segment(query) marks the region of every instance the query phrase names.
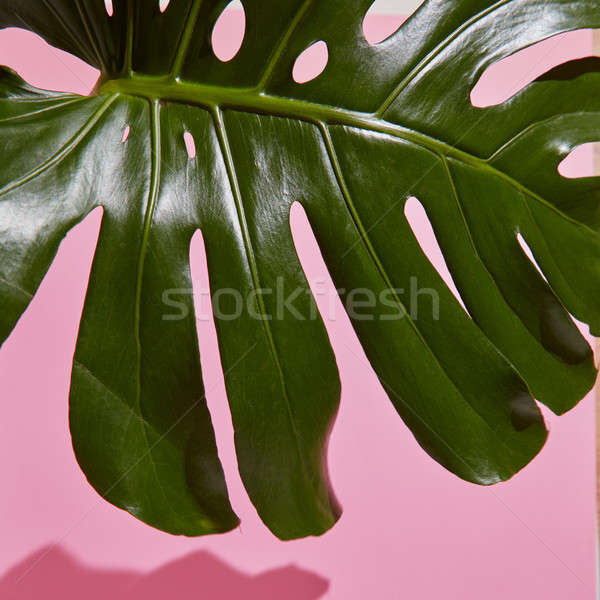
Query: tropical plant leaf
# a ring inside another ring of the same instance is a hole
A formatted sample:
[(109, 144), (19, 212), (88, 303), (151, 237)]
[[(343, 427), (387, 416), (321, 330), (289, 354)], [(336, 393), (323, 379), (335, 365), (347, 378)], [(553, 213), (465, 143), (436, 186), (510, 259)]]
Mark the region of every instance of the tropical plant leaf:
[[(67, 231), (99, 205), (103, 218), (73, 364), (69, 419), (77, 458), (90, 482), (106, 499), (152, 525), (172, 533), (195, 535), (231, 530), (238, 522), (230, 505), (203, 390), (191, 294), (164, 298), (169, 290), (190, 290), (189, 245), (195, 230), (202, 229), (213, 291), (232, 289), (253, 301), (238, 320), (216, 318), (241, 477), (264, 523), (282, 539), (321, 534), (333, 525), (341, 512), (330, 487), (325, 460), (327, 440), (338, 407), (340, 388), (335, 360), (321, 319), (303, 318), (314, 306), (290, 233), (289, 212), (294, 201), (303, 205), (337, 287), (387, 295), (367, 319), (351, 314), (356, 333), (392, 402), (425, 451), (448, 469), (471, 483), (490, 484), (510, 478), (539, 452), (547, 433), (533, 396), (559, 414), (568, 410), (592, 387), (596, 375), (591, 351), (568, 313), (600, 332), (600, 239), (598, 232), (599, 179), (564, 180), (556, 166), (576, 145), (597, 139), (600, 131), (599, 61), (576, 61), (551, 71), (499, 106), (477, 109), (470, 102), (471, 90), (490, 63), (562, 31), (600, 26), (598, 0), (427, 0), (393, 37), (373, 47), (364, 40), (360, 26), (372, 0), (244, 0), (247, 27), (244, 42), (235, 59), (222, 64), (211, 51), (210, 34), (226, 0), (172, 0), (163, 14), (156, 1), (114, 0), (114, 16), (108, 16), (101, 0), (0, 0), (0, 27), (25, 27), (103, 71), (96, 93), (85, 98), (33, 89), (7, 69), (1, 71), (0, 136), (4, 156), (0, 170), (0, 338), (4, 341), (31, 300)], [(423, 253), (404, 215), (405, 201), (415, 195), (424, 206), (468, 313), (462, 308)], [(296, 58), (317, 39), (328, 42), (329, 62), (320, 77), (299, 86), (290, 76)], [(439, 319), (432, 309), (413, 314), (400, 290), (409, 290), (412, 279), (440, 295)], [(278, 315), (275, 298), (264, 289), (303, 292), (292, 310)], [(528, 243), (545, 277), (540, 275), (519, 245), (518, 234)], [(189, 159), (182, 136), (187, 132), (195, 139), (197, 157)], [(173, 304), (186, 319), (164, 319)], [(126, 124), (132, 129), (128, 141), (120, 143)]]

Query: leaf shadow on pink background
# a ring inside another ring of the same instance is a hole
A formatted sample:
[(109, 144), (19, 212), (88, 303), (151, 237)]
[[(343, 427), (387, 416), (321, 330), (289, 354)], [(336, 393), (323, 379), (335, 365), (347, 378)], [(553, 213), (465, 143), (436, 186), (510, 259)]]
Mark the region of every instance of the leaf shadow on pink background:
[(105, 570), (91, 568), (80, 563), (61, 548), (48, 547), (37, 551), (7, 572), (0, 580), (0, 597), (4, 600), (38, 600), (42, 598), (79, 598), (89, 600), (122, 600), (136, 598), (147, 600), (164, 600), (170, 598), (181, 600), (198, 600), (203, 597), (212, 600), (229, 600), (241, 598), (245, 600), (317, 600), (327, 591), (329, 583), (325, 579), (294, 566), (278, 568), (252, 577), (236, 570), (206, 551), (195, 552), (145, 574), (127, 570)]

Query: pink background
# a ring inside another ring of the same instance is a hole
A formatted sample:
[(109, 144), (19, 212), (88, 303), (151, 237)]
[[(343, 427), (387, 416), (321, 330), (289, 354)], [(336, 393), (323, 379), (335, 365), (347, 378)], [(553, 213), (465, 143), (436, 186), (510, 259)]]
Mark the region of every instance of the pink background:
[[(236, 468), (231, 426), (212, 322), (199, 321), (198, 325), (207, 394), (234, 508), (243, 521), (240, 529), (222, 536), (197, 539), (178, 538), (153, 530), (100, 499), (86, 482), (74, 458), (67, 426), (68, 383), (76, 334), (100, 219), (98, 210), (69, 234), (39, 292), (0, 353), (0, 462), (3, 486), (0, 496), (0, 597), (19, 599), (57, 598), (208, 599), (394, 599), (497, 600), (529, 598), (590, 600), (595, 597), (594, 408), (591, 396), (560, 420), (545, 411), (551, 432), (547, 446), (530, 466), (508, 483), (487, 489), (464, 483), (439, 467), (418, 446), (387, 400), (339, 306), (334, 319), (327, 322), (341, 373), (343, 388), (341, 409), (330, 447), (331, 474), (345, 513), (334, 529), (323, 537), (284, 543), (274, 538), (260, 522), (242, 487)], [(31, 34), (8, 29), (0, 34), (0, 62), (18, 70), (29, 82), (44, 87), (87, 93), (97, 73), (77, 60), (53, 49)], [(556, 38), (492, 69), (477, 90), (474, 102), (483, 104), (501, 100), (560, 60), (590, 54), (590, 34), (572, 34)], [(296, 243), (313, 288), (332, 287), (301, 208), (292, 214)], [(412, 218), (434, 263), (444, 272), (443, 261), (423, 215), (414, 210)], [(196, 236), (191, 251), (194, 276), (199, 290), (206, 287), (201, 236)], [(582, 154), (569, 168), (590, 171), (590, 154)], [(390, 27), (391, 18), (373, 17), (369, 26), (380, 31)], [(232, 42), (225, 37), (220, 40), (224, 47)]]

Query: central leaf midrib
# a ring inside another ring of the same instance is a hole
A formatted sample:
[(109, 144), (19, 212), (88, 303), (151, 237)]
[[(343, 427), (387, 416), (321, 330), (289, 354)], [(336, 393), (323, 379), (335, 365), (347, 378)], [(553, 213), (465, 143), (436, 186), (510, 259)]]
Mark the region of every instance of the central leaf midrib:
[(424, 133), (378, 118), (374, 114), (300, 100), (260, 93), (253, 88), (232, 88), (180, 81), (174, 82), (166, 78), (140, 75), (136, 75), (130, 78), (104, 81), (99, 88), (100, 93), (117, 93), (141, 97), (152, 100), (179, 102), (184, 104), (200, 106), (214, 112), (215, 108), (236, 110), (300, 120), (314, 124), (339, 125), (388, 135), (411, 142), (437, 154), (449, 157), (487, 172), (502, 179), (569, 222), (587, 229), (587, 226), (572, 219), (536, 193), (491, 163), (489, 158), (481, 158)]

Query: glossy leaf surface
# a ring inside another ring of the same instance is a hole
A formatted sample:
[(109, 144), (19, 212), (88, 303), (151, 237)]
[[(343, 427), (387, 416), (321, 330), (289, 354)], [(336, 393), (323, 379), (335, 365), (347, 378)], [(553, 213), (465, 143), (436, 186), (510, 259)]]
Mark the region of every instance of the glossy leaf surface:
[[(336, 364), (322, 320), (317, 313), (290, 234), (289, 213), (294, 201), (303, 205), (337, 288), (365, 289), (386, 300), (373, 308), (369, 318), (351, 314), (355, 331), (392, 402), (423, 448), (442, 465), (467, 481), (487, 485), (510, 478), (537, 454), (547, 435), (535, 398), (560, 414), (572, 408), (593, 385), (596, 374), (591, 351), (569, 314), (600, 332), (600, 238), (597, 232), (600, 181), (561, 178), (556, 168), (574, 146), (597, 139), (600, 131), (599, 62), (590, 58), (558, 67), (500, 105), (478, 110), (469, 100), (472, 89), (488, 65), (535, 42), (568, 30), (600, 26), (597, 0), (428, 0), (392, 37), (373, 47), (364, 40), (361, 24), (372, 0), (244, 0), (246, 34), (239, 52), (228, 62), (220, 61), (211, 50), (211, 31), (228, 2), (221, 0), (172, 0), (163, 13), (157, 1), (113, 0), (113, 16), (96, 0), (0, 0), (0, 27), (23, 26), (103, 71), (96, 93), (86, 98), (35, 90), (4, 68), (0, 84), (0, 138), (4, 155), (0, 171), (0, 339), (4, 341), (31, 300), (68, 230), (100, 205), (103, 217), (73, 364), (69, 419), (77, 458), (91, 484), (111, 502), (153, 526), (175, 534), (199, 535), (230, 530), (239, 523), (230, 505), (204, 394), (191, 292), (170, 296), (170, 291), (190, 291), (189, 244), (196, 229), (203, 231), (212, 291), (235, 290), (249, 304), (238, 319), (215, 318), (241, 476), (260, 517), (280, 539), (322, 534), (335, 523), (341, 512), (328, 480), (326, 444), (339, 404), (340, 386)], [(405, 201), (415, 195), (424, 206), (468, 314), (452, 295), (419, 246), (404, 214)], [(329, 57), (324, 73), (302, 85), (291, 79), (296, 57), (320, 39), (327, 43)], [(439, 314), (428, 305), (414, 314), (402, 293), (414, 282), (439, 297)], [(295, 296), (294, 310), (281, 311), (272, 289)], [(519, 233), (531, 248), (544, 278), (521, 250)], [(195, 153), (187, 154), (184, 133), (194, 141)], [(173, 306), (186, 318), (168, 318)]]

